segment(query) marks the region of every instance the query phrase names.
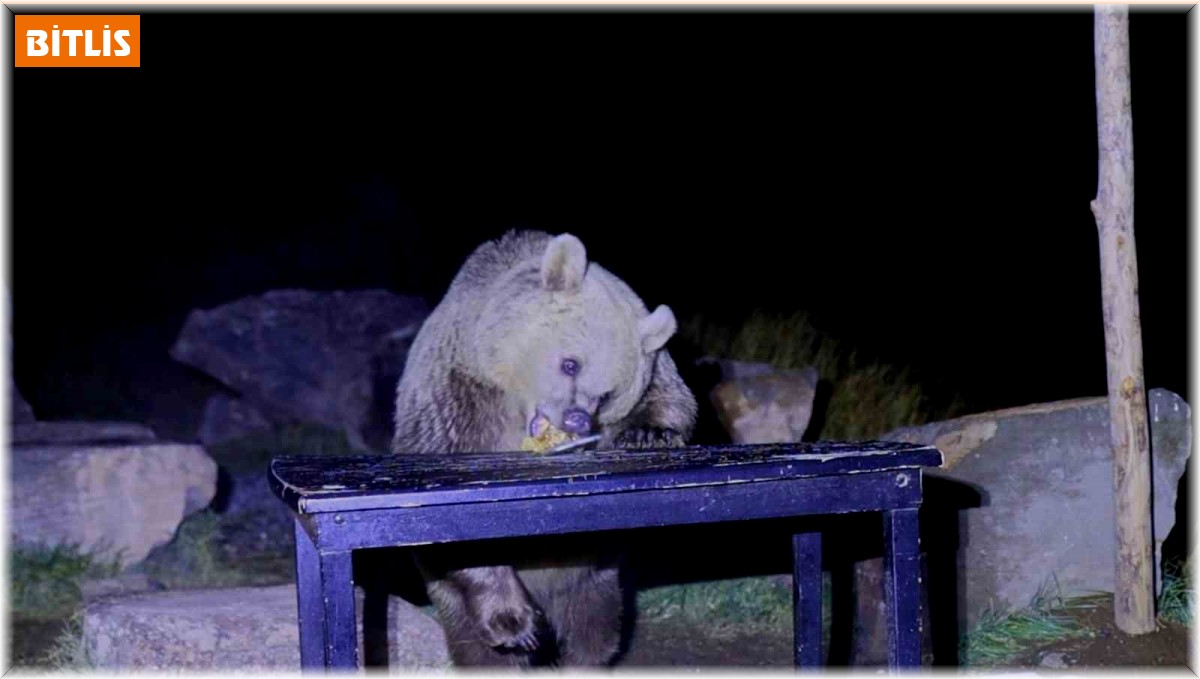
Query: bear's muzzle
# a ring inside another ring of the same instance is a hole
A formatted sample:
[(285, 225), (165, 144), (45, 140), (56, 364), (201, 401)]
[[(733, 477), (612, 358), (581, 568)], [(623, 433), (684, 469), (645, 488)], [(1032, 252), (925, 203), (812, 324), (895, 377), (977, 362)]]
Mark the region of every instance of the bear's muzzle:
[(563, 415), (562, 430), (571, 434), (582, 435), (590, 433), (592, 426), (592, 418), (588, 412), (580, 408), (572, 408), (564, 411)]

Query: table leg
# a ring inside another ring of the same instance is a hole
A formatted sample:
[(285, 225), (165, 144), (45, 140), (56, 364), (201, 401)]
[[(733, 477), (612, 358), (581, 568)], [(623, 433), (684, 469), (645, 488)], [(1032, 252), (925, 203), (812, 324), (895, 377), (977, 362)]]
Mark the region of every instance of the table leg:
[(885, 571), (884, 584), (885, 598), (889, 611), (889, 643), (888, 664), (890, 668), (917, 667), (921, 664), (920, 582), (919, 537), (918, 510), (913, 508), (884, 511)]
[(816, 667), (822, 664), (821, 638), (822, 634), (822, 585), (821, 536), (819, 532), (798, 533), (793, 536), (794, 632), (794, 661), (796, 666)]
[(298, 519), (294, 524), (298, 613), (301, 665), (302, 671), (321, 668), (358, 669), (357, 630), (351, 555), (349, 551), (321, 553)]

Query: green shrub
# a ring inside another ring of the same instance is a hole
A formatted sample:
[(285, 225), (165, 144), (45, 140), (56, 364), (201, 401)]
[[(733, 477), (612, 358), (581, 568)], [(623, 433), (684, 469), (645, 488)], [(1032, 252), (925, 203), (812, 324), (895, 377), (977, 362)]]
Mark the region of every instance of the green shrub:
[(36, 548), (17, 547), (10, 552), (10, 610), (13, 615), (43, 619), (67, 617), (76, 609), (82, 598), (80, 586), (83, 579), (110, 577), (116, 574), (119, 568), (116, 560), (101, 559), (82, 551), (75, 545)]

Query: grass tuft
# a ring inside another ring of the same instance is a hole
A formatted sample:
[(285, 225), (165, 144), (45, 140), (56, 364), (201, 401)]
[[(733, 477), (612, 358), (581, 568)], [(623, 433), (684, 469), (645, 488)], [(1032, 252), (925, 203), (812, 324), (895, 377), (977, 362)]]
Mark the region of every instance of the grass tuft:
[(69, 670), (90, 668), (82, 645), (82, 582), (86, 579), (112, 578), (120, 571), (119, 560), (86, 553), (77, 546), (57, 546), (53, 547), (16, 547), (10, 553), (10, 648), (15, 666), (25, 669)]
[(81, 672), (95, 669), (88, 656), (83, 639), (83, 612), (77, 610), (67, 621), (62, 630), (52, 643), (39, 664), (52, 671), (60, 672), (65, 671), (72, 671)]
[[(644, 589), (638, 592), (636, 605), (640, 619), (655, 622), (671, 621), (689, 626), (703, 627), (709, 635), (717, 636), (750, 632), (767, 635), (778, 634), (791, 635), (793, 628), (793, 597), (790, 579), (767, 576), (748, 576), (660, 586)], [(827, 647), (830, 641), (831, 588), (829, 584), (829, 573), (824, 573), (825, 585), (822, 591), (822, 627), (823, 643)]]
[(792, 591), (765, 577), (743, 577), (674, 585), (666, 585), (643, 590), (638, 593), (638, 610), (649, 619), (680, 618), (692, 621), (702, 621), (713, 626), (741, 625), (753, 623), (769, 626), (789, 624), (792, 618)]
[(1170, 564), (1164, 568), (1164, 576), (1162, 589), (1158, 603), (1159, 617), (1164, 620), (1188, 626), (1192, 625), (1195, 591), (1191, 587), (1191, 563), (1189, 561), (1181, 565)]
[(1056, 582), (1052, 589), (1047, 582), (1035, 596), (1027, 608), (1009, 612), (985, 611), (972, 631), (965, 635), (960, 644), (960, 661), (962, 665), (988, 667), (1006, 664), (1026, 650), (1049, 642), (1088, 634), (1087, 630), (1081, 629), (1069, 612), (1094, 606), (1096, 598), (1102, 594), (1064, 599), (1058, 594)]

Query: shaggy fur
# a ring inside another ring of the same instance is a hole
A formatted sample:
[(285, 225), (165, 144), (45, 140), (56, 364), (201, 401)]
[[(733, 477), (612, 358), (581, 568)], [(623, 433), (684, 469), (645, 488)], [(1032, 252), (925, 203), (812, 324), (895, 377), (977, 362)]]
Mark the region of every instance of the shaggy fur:
[[(532, 418), (542, 414), (557, 424), (567, 409), (582, 409), (590, 414), (602, 448), (678, 447), (686, 443), (694, 427), (697, 403), (663, 346), (677, 328), (671, 310), (660, 305), (652, 314), (626, 283), (587, 259), (582, 243), (569, 234), (555, 237), (539, 232), (510, 232), (472, 252), (415, 339), (396, 396), (394, 452), (399, 454), (518, 450)], [(622, 606), (618, 554), (597, 548), (593, 537), (583, 541), (586, 550), (564, 537), (552, 552), (504, 549), (482, 553), (474, 545), (435, 545), (416, 552), (417, 562), (447, 634), (452, 659), (459, 665), (606, 665), (613, 660), (620, 642)], [(577, 376), (566, 376), (560, 366), (566, 356), (583, 365)]]

